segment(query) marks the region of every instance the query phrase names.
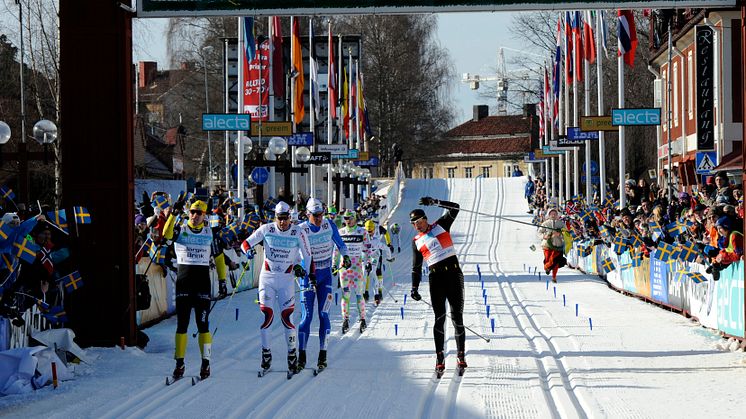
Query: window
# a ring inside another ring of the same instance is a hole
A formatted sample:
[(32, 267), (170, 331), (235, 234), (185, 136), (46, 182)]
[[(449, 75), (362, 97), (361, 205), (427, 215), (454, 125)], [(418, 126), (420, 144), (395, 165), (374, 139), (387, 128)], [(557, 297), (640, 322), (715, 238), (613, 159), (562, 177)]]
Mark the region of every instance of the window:
[(465, 170), (465, 178), (472, 178), (473, 176), (472, 169), (474, 168), (470, 167), (467, 167), (463, 170)]
[(490, 166), (485, 166), (483, 167), (482, 168), (482, 177), (487, 178), (491, 177), (490, 176)]
[(428, 178), (432, 179), (434, 176), (434, 167), (433, 169), (432, 167), (427, 169), (428, 173)]
[(424, 179), (428, 178), (427, 177), (427, 168), (422, 168), (421, 173), (421, 177)]
[(504, 170), (503, 177), (511, 177), (512, 175), (512, 168), (511, 164), (504, 164), (503, 166)]
[(454, 167), (451, 167), (447, 168), (447, 178), (455, 178), (456, 168)]
[(679, 81), (678, 74), (679, 72), (678, 63), (674, 63), (673, 80), (673, 102), (672, 107), (673, 119), (673, 123), (674, 127), (678, 127), (679, 121), (679, 117), (678, 113), (679, 109)]
[(690, 50), (688, 54), (687, 75), (687, 90), (688, 98), (687, 96), (688, 112), (688, 119), (692, 121), (694, 114), (694, 95), (695, 97), (694, 88), (694, 77), (693, 56)]

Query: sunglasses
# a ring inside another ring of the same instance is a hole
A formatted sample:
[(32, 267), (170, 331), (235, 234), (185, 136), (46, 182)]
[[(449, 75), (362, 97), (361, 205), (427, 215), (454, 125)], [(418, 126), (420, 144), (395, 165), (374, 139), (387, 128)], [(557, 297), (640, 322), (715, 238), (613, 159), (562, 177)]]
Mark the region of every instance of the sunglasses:
[(310, 215), (314, 217), (319, 217), (324, 215), (324, 213), (322, 212), (320, 213), (311, 213)]
[(190, 210), (191, 215), (192, 214), (201, 215), (203, 214), (203, 211), (199, 210)]
[(289, 220), (289, 216), (278, 216), (275, 218), (279, 221), (285, 221)]

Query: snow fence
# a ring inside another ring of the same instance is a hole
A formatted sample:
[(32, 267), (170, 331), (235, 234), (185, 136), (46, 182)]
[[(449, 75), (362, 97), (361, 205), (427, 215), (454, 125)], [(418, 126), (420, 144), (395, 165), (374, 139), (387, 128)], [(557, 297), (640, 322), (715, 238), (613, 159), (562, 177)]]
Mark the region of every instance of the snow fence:
[[(720, 280), (714, 281), (711, 274), (705, 273), (705, 265), (674, 259), (666, 262), (653, 258), (643, 258), (641, 262), (634, 264), (629, 250), (619, 255), (605, 245), (595, 245), (587, 256), (583, 256), (575, 242), (567, 258), (570, 265), (585, 273), (598, 275), (606, 280), (610, 286), (618, 290), (678, 311), (684, 315), (694, 317), (705, 327), (716, 329), (729, 336), (744, 338), (746, 330), (744, 318), (744, 264), (742, 260), (732, 264), (720, 272)], [(697, 283), (686, 274), (700, 272), (704, 277), (704, 281)], [(608, 258), (612, 261), (614, 268), (606, 274), (602, 263)]]

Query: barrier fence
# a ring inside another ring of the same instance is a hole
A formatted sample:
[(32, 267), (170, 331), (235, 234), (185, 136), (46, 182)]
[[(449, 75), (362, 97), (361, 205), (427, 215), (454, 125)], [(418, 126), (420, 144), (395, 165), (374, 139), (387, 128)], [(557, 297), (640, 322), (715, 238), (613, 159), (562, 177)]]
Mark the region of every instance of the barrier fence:
[[(626, 251), (619, 255), (605, 245), (596, 245), (588, 256), (583, 256), (578, 250), (577, 243), (573, 243), (573, 247), (568, 255), (568, 263), (585, 273), (599, 275), (613, 288), (664, 306), (696, 319), (705, 327), (716, 329), (729, 336), (744, 338), (746, 330), (744, 318), (744, 264), (742, 260), (732, 264), (720, 272), (719, 281), (714, 281), (711, 274), (705, 272), (706, 267), (702, 264), (675, 260), (666, 262), (653, 258), (644, 258), (638, 266), (634, 266), (630, 252)], [(698, 272), (704, 276), (704, 281), (698, 283), (687, 277), (686, 272)], [(605, 274), (602, 264), (606, 258), (611, 258), (615, 269)]]

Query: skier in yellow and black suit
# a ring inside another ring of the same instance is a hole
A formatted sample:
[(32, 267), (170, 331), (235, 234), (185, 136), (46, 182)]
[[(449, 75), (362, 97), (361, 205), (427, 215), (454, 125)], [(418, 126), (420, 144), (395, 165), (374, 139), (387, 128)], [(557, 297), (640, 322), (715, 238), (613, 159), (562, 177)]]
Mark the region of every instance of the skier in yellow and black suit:
[(177, 226), (175, 214), (170, 215), (164, 227), (164, 238), (173, 241), (178, 266), (176, 286), (176, 300), (177, 328), (175, 336), (175, 352), (176, 366), (173, 373), (174, 380), (183, 377), (185, 369), (184, 361), (187, 339), (187, 330), (192, 309), (194, 309), (199, 336), (198, 340), (202, 359), (200, 378), (204, 379), (210, 376), (210, 360), (212, 339), (208, 321), (211, 297), (210, 256), (214, 257), (218, 273), (226, 270), (222, 253), (216, 255), (217, 247), (213, 246), (212, 230), (205, 223), (207, 204), (199, 200), (190, 205), (188, 221)]

